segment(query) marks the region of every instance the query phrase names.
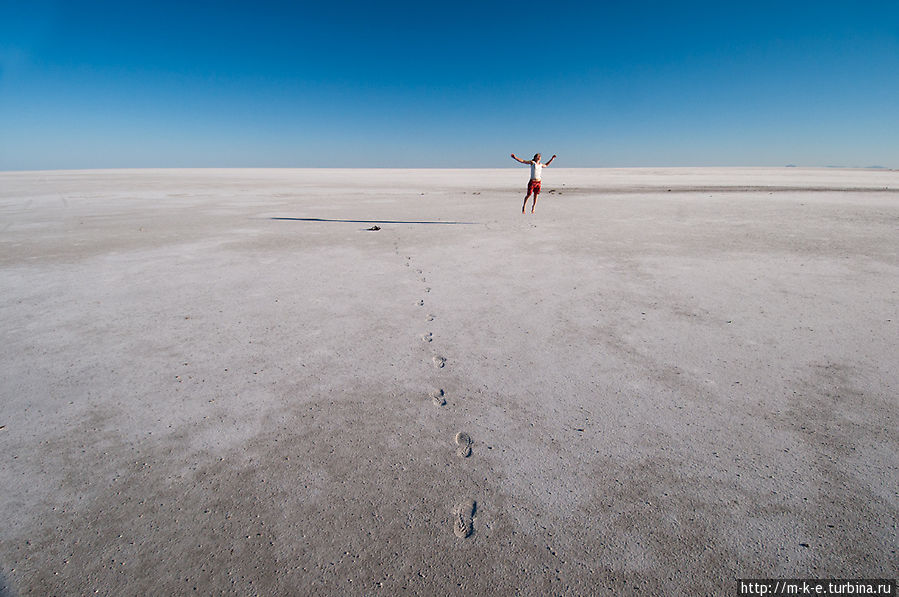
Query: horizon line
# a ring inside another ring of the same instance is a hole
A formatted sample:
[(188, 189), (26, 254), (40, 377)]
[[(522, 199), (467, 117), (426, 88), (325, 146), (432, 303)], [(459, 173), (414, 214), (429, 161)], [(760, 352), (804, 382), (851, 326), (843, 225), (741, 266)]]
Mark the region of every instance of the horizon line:
[[(36, 168), (10, 169), (0, 168), (0, 173), (35, 172), (113, 171), (120, 170), (386, 170), (515, 170), (521, 166), (509, 166), (493, 167), (485, 166), (463, 167), (427, 167), (365, 166), (189, 166), (116, 166), (110, 167), (61, 168)], [(551, 166), (554, 170), (563, 169), (652, 169), (656, 168), (675, 169), (704, 168), (727, 169), (836, 169), (861, 170), (899, 171), (899, 167), (895, 168), (880, 165), (862, 166), (827, 165), (803, 165), (788, 164), (784, 165), (689, 165), (607, 166)]]

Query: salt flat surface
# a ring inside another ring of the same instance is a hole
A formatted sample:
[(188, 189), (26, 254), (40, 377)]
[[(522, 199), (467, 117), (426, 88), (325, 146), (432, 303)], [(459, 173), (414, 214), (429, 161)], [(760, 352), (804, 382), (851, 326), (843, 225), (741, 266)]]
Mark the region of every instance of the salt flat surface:
[(598, 593), (719, 594), (735, 591), (737, 577), (895, 578), (899, 535), (899, 400), (899, 172), (822, 169), (569, 169), (547, 168), (536, 215), (519, 213), (528, 170), (134, 170), (0, 173), (0, 372), (0, 590), (15, 594), (321, 594), (593, 594)]

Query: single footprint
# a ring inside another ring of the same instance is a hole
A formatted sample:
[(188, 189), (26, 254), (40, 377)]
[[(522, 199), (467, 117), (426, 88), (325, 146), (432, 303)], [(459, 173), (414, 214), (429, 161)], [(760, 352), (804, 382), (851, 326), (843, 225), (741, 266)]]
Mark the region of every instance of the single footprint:
[(417, 302), (418, 307), (419, 306), (423, 306), (424, 305), (424, 301), (423, 299), (419, 299)]
[(463, 458), (466, 458), (470, 456), (472, 452), (472, 447), (473, 441), (467, 433), (463, 432), (458, 432), (455, 437), (455, 441), (458, 446), (457, 455)]
[(427, 315), (426, 320), (429, 322), (433, 321), (435, 318), (436, 317), (432, 314), (428, 314), (430, 315)]
[(460, 503), (454, 508), (452, 517), (453, 521), (453, 531), (456, 536), (460, 538), (465, 538), (471, 535), (473, 531), (473, 517), (476, 506), (476, 502), (469, 499)]
[(430, 293), (431, 292), (431, 288), (430, 287), (426, 287), (425, 290), (426, 293)]
[(438, 356), (434, 356), (432, 359), (435, 367), (438, 368), (442, 368), (445, 366), (446, 360), (444, 357)]
[(422, 336), (422, 340), (426, 342), (432, 342), (433, 340), (433, 336), (432, 332), (429, 332)]
[(432, 403), (436, 406), (442, 406), (446, 405), (445, 393), (443, 389), (439, 389), (431, 393)]

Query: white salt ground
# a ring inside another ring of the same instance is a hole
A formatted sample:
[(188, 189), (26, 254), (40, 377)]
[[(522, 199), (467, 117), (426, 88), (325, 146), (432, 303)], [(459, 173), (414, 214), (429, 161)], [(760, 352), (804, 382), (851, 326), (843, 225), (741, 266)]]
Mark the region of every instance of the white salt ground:
[(896, 439), (899, 379), (899, 172), (825, 169), (549, 169), (535, 215), (520, 215), (527, 170), (139, 170), (0, 173), (0, 479), (0, 594), (381, 594), (721, 594), (734, 592), (737, 577), (895, 578), (899, 535), (899, 446)]

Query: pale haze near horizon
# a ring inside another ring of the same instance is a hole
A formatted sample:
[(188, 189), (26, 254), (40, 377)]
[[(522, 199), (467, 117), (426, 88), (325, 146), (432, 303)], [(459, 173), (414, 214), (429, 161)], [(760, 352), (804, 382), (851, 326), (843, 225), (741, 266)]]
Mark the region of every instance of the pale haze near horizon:
[(602, 3), (589, 8), (564, 2), (551, 7), (540, 3), (426, 6), (411, 3), (266, 4), (240, 7), (201, 3), (185, 7), (167, 1), (139, 7), (101, 2), (39, 2), (26, 5), (0, 4), (0, 170), (157, 167), (513, 167), (508, 155), (559, 154), (558, 166), (798, 166), (899, 167), (899, 6), (895, 3), (759, 3), (748, 9), (699, 3), (682, 6), (653, 3), (632, 8)]

